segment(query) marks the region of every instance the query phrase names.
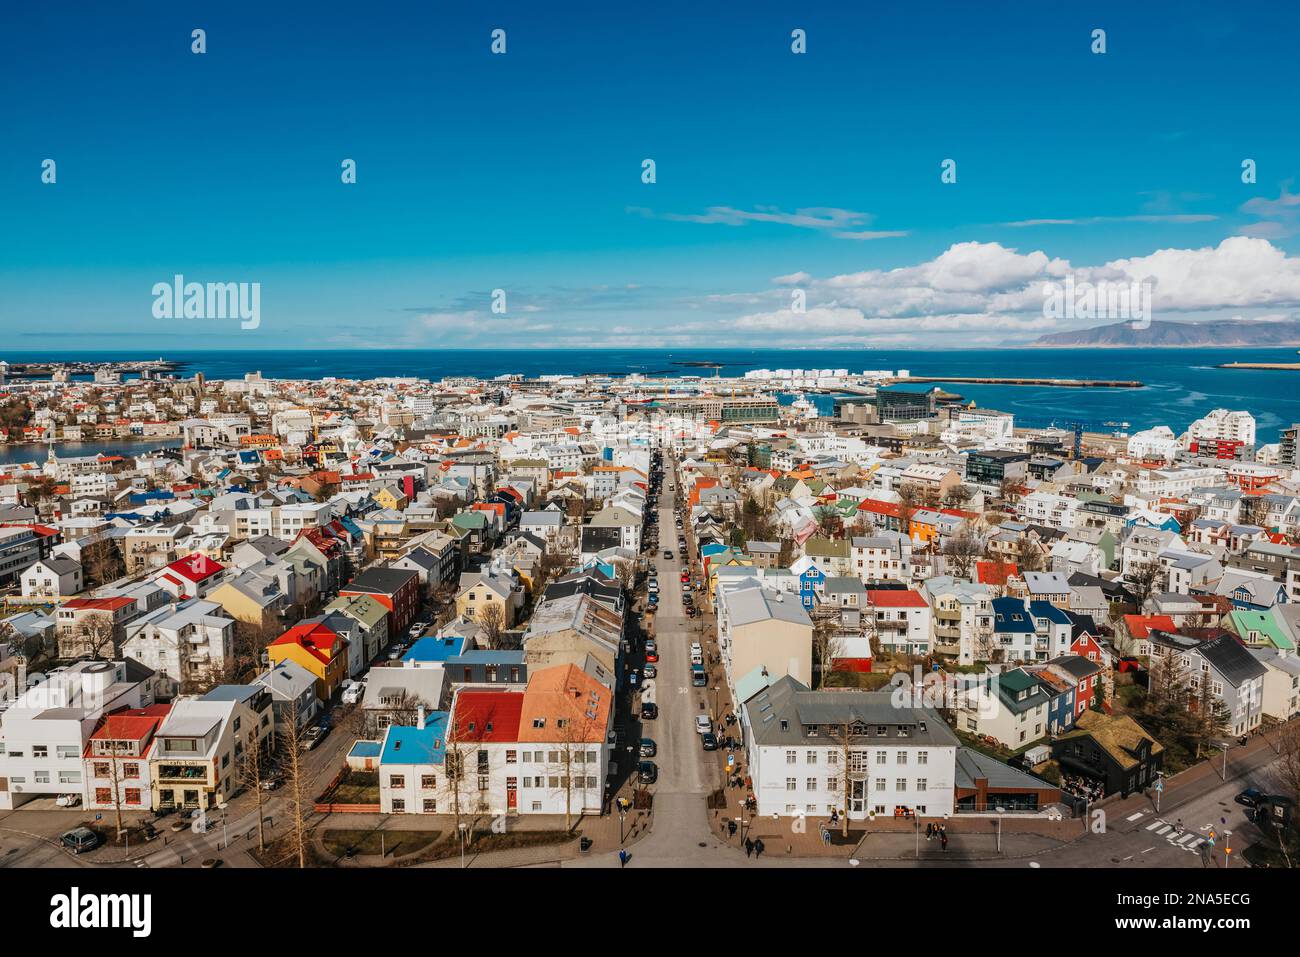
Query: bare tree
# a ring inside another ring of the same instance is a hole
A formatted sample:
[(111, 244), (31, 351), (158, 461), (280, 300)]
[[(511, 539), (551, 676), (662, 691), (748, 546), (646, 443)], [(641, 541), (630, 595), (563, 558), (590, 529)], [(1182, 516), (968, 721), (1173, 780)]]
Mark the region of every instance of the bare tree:
[(833, 668), (836, 659), (844, 656), (845, 642), (839, 631), (838, 610), (833, 614), (823, 614), (818, 616), (814, 624), (812, 636), (812, 649), (819, 676), (819, 687), (825, 685), (827, 675)]
[(280, 738), (280, 760), (287, 796), (289, 818), (289, 836), (300, 870), (306, 866), (307, 826), (306, 822), (307, 806), (307, 792), (306, 770), (302, 757), (303, 738), (298, 723), (296, 713), (283, 723), (283, 734)]
[(861, 782), (862, 800), (866, 800), (868, 775), (867, 752), (865, 748), (868, 741), (865, 727), (857, 723), (847, 722), (822, 727), (826, 736), (838, 749), (831, 754), (836, 755), (839, 768), (839, 781), (842, 800), (841, 833), (846, 839), (849, 832), (849, 810), (851, 806), (854, 782)]
[(92, 658), (97, 659), (104, 657), (103, 652), (108, 649), (110, 656), (115, 652), (116, 628), (110, 616), (102, 613), (92, 613), (84, 617), (74, 628), (66, 649), (60, 649), (65, 657), (75, 657), (81, 655), (88, 655)]
[(475, 612), (475, 620), (482, 630), (485, 641), (489, 649), (497, 648), (505, 626), (505, 615), (503, 603), (499, 602), (487, 601)]
[[(565, 830), (571, 829), (574, 810), (573, 805), (575, 793), (582, 793), (582, 810), (586, 808), (588, 756), (592, 754), (590, 748), (592, 735), (596, 727), (595, 722), (584, 709), (582, 701), (575, 701), (577, 716), (572, 712), (556, 720), (556, 743), (547, 749), (548, 763), (557, 774), (548, 774), (548, 787), (552, 790), (563, 790), (565, 803)], [(596, 735), (596, 744), (600, 743), (602, 735)], [(600, 781), (596, 781), (596, 787), (599, 794)]]
[(969, 524), (964, 524), (945, 541), (940, 552), (951, 563), (955, 576), (959, 578), (969, 578), (973, 563), (983, 555), (985, 546)]
[(1154, 591), (1161, 577), (1163, 566), (1157, 561), (1153, 560), (1136, 564), (1126, 577), (1130, 592), (1133, 596), (1139, 610)]
[[(257, 823), (259, 851), (264, 851), (266, 846), (265, 833), (264, 792), (263, 785), (268, 779), (269, 762), (263, 743), (258, 740), (256, 727), (249, 730), (246, 742), (236, 770), (238, 785), (252, 790), (257, 810)], [(288, 715), (291, 722), (296, 723), (297, 713)]]

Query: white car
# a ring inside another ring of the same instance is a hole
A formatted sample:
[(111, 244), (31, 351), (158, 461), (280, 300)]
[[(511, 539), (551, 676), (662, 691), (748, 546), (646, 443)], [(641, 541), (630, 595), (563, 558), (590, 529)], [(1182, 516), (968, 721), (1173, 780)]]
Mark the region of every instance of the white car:
[(711, 720), (707, 715), (697, 715), (695, 722), (695, 726), (697, 733), (704, 734), (712, 732), (713, 728)]
[(365, 687), (365, 682), (355, 682), (344, 689), (341, 700), (345, 704), (355, 704), (360, 701), (364, 693)]

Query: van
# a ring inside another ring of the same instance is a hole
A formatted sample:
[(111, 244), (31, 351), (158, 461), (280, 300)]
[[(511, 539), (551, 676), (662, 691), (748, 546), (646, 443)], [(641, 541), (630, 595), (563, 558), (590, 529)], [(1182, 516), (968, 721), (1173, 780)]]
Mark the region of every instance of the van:
[(698, 687), (702, 687), (707, 686), (707, 676), (702, 665), (697, 663), (691, 665), (692, 685)]

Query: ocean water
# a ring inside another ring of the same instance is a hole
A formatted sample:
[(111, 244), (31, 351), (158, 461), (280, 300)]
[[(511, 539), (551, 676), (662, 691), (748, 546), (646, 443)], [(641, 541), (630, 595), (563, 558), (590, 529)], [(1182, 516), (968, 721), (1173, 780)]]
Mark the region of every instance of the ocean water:
[[(731, 350), (702, 348), (690, 350), (494, 350), (212, 351), (170, 352), (163, 357), (179, 362), (183, 376), (201, 372), (209, 379), (237, 378), (255, 370), (270, 378), (417, 376), (434, 379), (450, 375), (493, 376), (503, 374), (670, 374), (711, 376), (713, 371), (690, 363), (718, 363), (724, 376), (759, 368), (845, 368), (854, 373), (869, 369), (908, 369), (913, 375), (1074, 378), (1140, 380), (1142, 389), (1069, 389), (1027, 386), (943, 385), (982, 406), (1013, 412), (1025, 424), (1081, 420), (1100, 431), (1113, 428), (1106, 423), (1127, 423), (1129, 432), (1165, 423), (1177, 432), (1214, 408), (1246, 409), (1256, 415), (1260, 442), (1276, 441), (1280, 429), (1300, 421), (1300, 372), (1218, 369), (1217, 364), (1234, 361), (1289, 362), (1300, 358), (1292, 349), (1074, 349), (894, 350)], [(10, 362), (63, 359), (90, 361), (157, 358), (157, 354), (89, 352), (25, 352), (0, 355)]]

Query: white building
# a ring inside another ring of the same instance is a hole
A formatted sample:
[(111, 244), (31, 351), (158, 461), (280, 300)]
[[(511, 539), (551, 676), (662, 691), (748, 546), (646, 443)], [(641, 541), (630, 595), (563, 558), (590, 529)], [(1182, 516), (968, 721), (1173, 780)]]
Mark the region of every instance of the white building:
[(203, 681), (226, 671), (234, 662), (235, 621), (224, 613), (220, 604), (202, 599), (190, 599), (161, 607), (129, 623), (121, 649), (122, 655), (137, 661), (156, 672), (159, 680), (156, 693), (163, 698), (175, 697), (188, 682)]
[(141, 668), (123, 661), (86, 660), (46, 674), (46, 680), (23, 691), (4, 712), (0, 732), (0, 810), (10, 810), (35, 798), (74, 794), (85, 800), (82, 756), (86, 743), (103, 715), (118, 708), (138, 708), (152, 704), (151, 684)]
[(936, 711), (927, 708), (897, 707), (892, 692), (831, 691), (815, 693), (788, 675), (750, 696), (743, 704), (741, 718), (759, 815), (826, 818), (834, 811), (858, 822), (870, 815), (893, 816), (898, 809), (906, 809), (919, 817), (938, 818), (954, 813), (955, 762), (959, 741)]

